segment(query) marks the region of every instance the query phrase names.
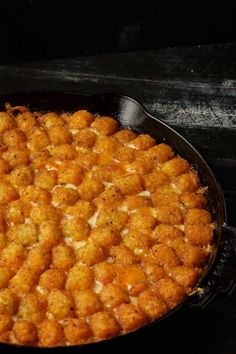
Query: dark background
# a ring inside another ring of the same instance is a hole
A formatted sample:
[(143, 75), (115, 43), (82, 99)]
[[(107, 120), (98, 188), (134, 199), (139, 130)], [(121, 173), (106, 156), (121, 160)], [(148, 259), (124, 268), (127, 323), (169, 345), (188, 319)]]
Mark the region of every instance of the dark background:
[[(0, 94), (30, 90), (62, 90), (92, 93), (111, 92), (122, 92), (139, 99), (149, 112), (165, 121), (186, 137), (199, 151), (206, 160), (221, 184), (226, 201), (229, 225), (236, 226), (236, 215), (235, 211), (236, 195), (235, 177), (236, 173), (236, 72), (235, 11), (236, 1), (190, 1), (186, 2), (165, 0), (157, 1), (144, 0), (140, 1), (120, 0), (61, 0), (0, 0)], [(161, 325), (152, 327), (143, 334), (130, 341), (129, 346), (116, 345), (109, 351), (101, 351), (101, 353), (139, 353), (143, 347), (143, 353), (219, 354), (236, 354), (236, 289), (229, 296), (219, 295), (203, 310), (194, 310), (186, 307)], [(235, 276), (236, 258), (232, 250), (231, 260), (226, 269), (231, 279)], [(65, 352), (71, 353), (69, 348)]]
[(123, 0), (65, 0), (61, 1), (49, 0), (0, 0), (0, 62), (4, 62), (55, 57), (63, 57), (106, 52), (117, 52), (146, 49), (154, 49), (169, 46), (180, 46), (213, 43), (231, 42), (235, 40), (235, 1), (197, 1), (143, 0), (139, 1)]

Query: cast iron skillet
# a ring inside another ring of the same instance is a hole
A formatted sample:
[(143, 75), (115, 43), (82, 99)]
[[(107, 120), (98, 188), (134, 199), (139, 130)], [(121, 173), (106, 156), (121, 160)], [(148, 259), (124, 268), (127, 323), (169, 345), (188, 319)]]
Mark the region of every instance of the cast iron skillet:
[[(203, 291), (197, 292), (187, 298), (185, 302), (181, 304), (161, 318), (146, 326), (155, 325), (171, 316), (185, 304), (194, 308), (204, 308), (213, 297), (219, 293), (230, 293), (236, 284), (235, 275), (227, 271), (230, 267), (230, 262), (236, 250), (235, 244), (236, 234), (236, 229), (227, 225), (225, 201), (220, 186), (206, 162), (189, 142), (165, 123), (148, 113), (141, 104), (132, 98), (124, 95), (110, 94), (104, 94), (90, 95), (72, 92), (49, 91), (38, 91), (34, 92), (15, 93), (0, 96), (0, 110), (5, 110), (4, 103), (9, 101), (11, 105), (24, 105), (29, 106), (31, 110), (44, 111), (55, 111), (59, 112), (66, 111), (74, 111), (80, 109), (84, 109), (100, 115), (109, 115), (117, 119), (122, 126), (128, 127), (140, 133), (147, 133), (156, 138), (158, 143), (165, 142), (173, 147), (175, 151), (192, 163), (197, 169), (203, 184), (208, 186), (208, 195), (210, 202), (209, 208), (213, 215), (216, 226), (214, 240), (215, 245), (214, 250), (204, 273), (197, 286), (203, 289)], [(50, 348), (33, 348), (34, 352), (50, 351), (55, 350), (59, 353), (72, 352), (98, 351), (115, 348), (117, 343), (121, 341), (126, 345), (132, 336), (139, 336), (145, 328), (143, 327), (132, 333), (101, 342), (88, 344), (81, 346)], [(4, 344), (0, 344), (0, 349), (6, 353), (12, 353), (27, 352), (27, 347), (21, 347), (16, 345)]]

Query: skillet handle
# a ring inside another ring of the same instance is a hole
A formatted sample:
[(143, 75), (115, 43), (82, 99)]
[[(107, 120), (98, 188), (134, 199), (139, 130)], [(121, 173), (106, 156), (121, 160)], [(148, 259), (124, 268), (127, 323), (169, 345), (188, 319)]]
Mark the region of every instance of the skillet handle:
[(200, 309), (205, 308), (208, 304), (215, 296), (220, 294), (229, 295), (232, 293), (236, 286), (236, 227), (231, 227), (224, 223), (222, 230), (222, 240), (218, 250), (217, 257), (206, 277), (201, 285), (201, 289), (191, 296), (188, 299), (186, 303), (188, 307)]

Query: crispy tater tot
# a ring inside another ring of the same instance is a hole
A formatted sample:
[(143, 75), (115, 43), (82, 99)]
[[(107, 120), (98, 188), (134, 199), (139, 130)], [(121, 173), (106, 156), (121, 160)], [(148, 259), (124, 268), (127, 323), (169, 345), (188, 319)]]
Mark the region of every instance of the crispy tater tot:
[(126, 195), (127, 194), (133, 194), (141, 192), (143, 188), (141, 175), (137, 174), (133, 173), (134, 174), (130, 174), (116, 178), (113, 180), (115, 186), (120, 189), (121, 192)]
[(199, 273), (193, 268), (188, 267), (183, 265), (179, 265), (181, 266), (178, 266), (171, 268), (169, 272), (169, 276), (172, 278), (187, 291), (192, 288), (195, 284), (199, 276)]
[(100, 293), (99, 293), (101, 300), (108, 309), (112, 309), (122, 304), (123, 303), (129, 303), (130, 301), (128, 294), (118, 285), (114, 283), (110, 283), (110, 284), (104, 286)]
[(190, 245), (191, 244), (186, 244), (183, 251), (182, 256), (183, 261), (184, 265), (192, 267), (202, 267), (206, 261), (209, 255), (204, 249)]
[(205, 195), (201, 193), (196, 193), (186, 192), (181, 195), (181, 201), (187, 209), (201, 208), (205, 208), (207, 205), (207, 199)]
[(19, 319), (28, 320), (34, 324), (37, 325), (42, 321), (45, 315), (46, 308), (45, 307), (39, 300), (39, 298), (36, 293), (35, 293), (29, 292), (31, 293), (26, 294), (22, 297), (20, 299), (18, 311), (18, 315)]
[(65, 288), (68, 291), (75, 292), (73, 291), (85, 290), (91, 288), (93, 283), (93, 273), (91, 269), (86, 265), (81, 264), (77, 263), (69, 270), (67, 277)]
[(147, 151), (147, 155), (149, 155), (155, 160), (159, 163), (164, 163), (174, 157), (174, 152), (173, 152), (171, 147), (168, 145), (164, 143), (162, 143), (148, 149)]
[(116, 273), (114, 265), (106, 262), (106, 261), (94, 265), (94, 275), (96, 280), (104, 284), (108, 284), (111, 283), (116, 276)]
[(56, 159), (63, 160), (71, 160), (75, 159), (77, 155), (76, 152), (73, 147), (69, 144), (62, 144), (60, 145), (51, 147), (50, 150), (51, 155)]
[(0, 112), (0, 133), (2, 133), (15, 127), (15, 122), (14, 120), (8, 113), (4, 112)]
[(24, 266), (28, 268), (33, 274), (38, 275), (40, 274), (47, 269), (50, 263), (51, 259), (50, 253), (49, 251), (44, 249), (40, 246), (36, 246), (28, 251), (28, 253), (26, 259), (24, 263)]
[(100, 154), (107, 154), (114, 153), (116, 150), (118, 146), (118, 144), (117, 140), (112, 137), (106, 136), (101, 136), (97, 138), (94, 148), (94, 152), (95, 151)]
[(40, 287), (50, 290), (54, 289), (58, 289), (62, 290), (64, 286), (65, 280), (65, 272), (59, 269), (47, 269), (46, 271), (41, 274), (39, 279), (39, 283), (38, 283)]
[(114, 155), (114, 159), (117, 160), (122, 163), (132, 163), (135, 159), (137, 154), (136, 150), (126, 146), (121, 146), (123, 147), (119, 147), (117, 151), (116, 151)]
[(15, 120), (18, 127), (20, 129), (25, 133), (29, 132), (31, 129), (37, 125), (36, 119), (35, 118), (31, 112), (23, 112), (25, 113), (18, 114)]
[(133, 173), (137, 173), (143, 176), (149, 173), (151, 173), (154, 168), (154, 161), (151, 157), (145, 156), (135, 160), (135, 161), (127, 165), (126, 166), (126, 170)]
[(108, 136), (114, 134), (118, 129), (118, 121), (111, 117), (99, 117), (95, 119), (95, 120), (91, 125), (92, 128), (102, 135), (106, 135)]
[(38, 151), (43, 149), (49, 145), (50, 143), (49, 137), (45, 131), (39, 128), (34, 128), (30, 133), (28, 140), (28, 144), (27, 145), (30, 150), (34, 151)]
[(138, 230), (139, 232), (146, 233), (150, 234), (154, 229), (156, 224), (156, 220), (153, 216), (149, 215), (142, 215), (138, 212), (131, 215), (128, 226), (130, 230)]
[(49, 190), (49, 191), (56, 185), (57, 177), (56, 171), (52, 170), (53, 171), (49, 171), (46, 169), (42, 169), (38, 171), (37, 172), (35, 175), (34, 182), (35, 186), (44, 189)]
[(20, 149), (15, 147), (11, 147), (5, 152), (3, 152), (2, 157), (10, 166), (12, 168), (13, 168), (24, 165), (28, 165), (30, 161), (30, 154), (28, 149), (26, 148), (22, 148)]
[[(4, 215), (4, 214), (0, 209), (0, 233), (2, 233), (6, 231), (6, 225)], [(1, 250), (1, 246), (0, 248)]]
[(13, 328), (13, 332), (18, 342), (25, 345), (31, 345), (36, 342), (37, 336), (37, 331), (35, 327), (31, 322), (24, 320), (18, 320), (14, 323)]
[(167, 304), (169, 308), (173, 308), (181, 302), (182, 302), (186, 295), (186, 294), (183, 288), (176, 283), (176, 282), (169, 278), (163, 278), (158, 281), (158, 291), (160, 295), (166, 303)]
[(114, 336), (118, 334), (120, 330), (120, 328), (114, 316), (110, 312), (106, 311), (102, 312), (98, 312), (92, 315), (91, 318), (90, 325), (95, 338), (100, 339), (106, 339)]
[(114, 133), (113, 137), (119, 141), (119, 142), (123, 144), (127, 143), (132, 140), (136, 138), (137, 134), (132, 131), (133, 130), (126, 129), (122, 129)]
[(155, 145), (155, 139), (150, 136), (151, 135), (145, 134), (140, 134), (134, 139), (129, 142), (128, 145), (129, 146), (139, 150), (147, 150)]
[(9, 203), (18, 198), (18, 194), (16, 192), (11, 186), (10, 184), (3, 182), (0, 181), (0, 205), (8, 204)]
[(88, 129), (83, 129), (77, 132), (78, 133), (73, 134), (72, 138), (75, 145), (81, 147), (86, 148), (88, 149), (93, 147), (96, 141), (97, 137), (97, 136), (95, 133)]
[(78, 185), (82, 182), (83, 178), (83, 172), (79, 165), (73, 161), (66, 161), (66, 163), (60, 167), (57, 172), (58, 179), (58, 183), (61, 184), (69, 184)]
[(73, 318), (69, 318), (71, 319), (66, 320), (64, 328), (64, 334), (67, 341), (71, 344), (82, 344), (88, 341), (88, 340), (91, 336), (92, 335), (90, 327), (88, 325), (85, 320), (81, 319)]
[(2, 140), (4, 144), (8, 147), (25, 147), (26, 145), (25, 140), (26, 142), (26, 136), (22, 130), (18, 129), (10, 129), (12, 130), (5, 131), (2, 135)]
[(61, 320), (69, 316), (72, 311), (73, 307), (72, 298), (64, 292), (58, 289), (54, 289), (49, 293), (48, 298), (48, 303), (47, 312), (48, 312), (52, 315), (54, 319)]
[(66, 119), (70, 129), (83, 129), (89, 127), (94, 120), (94, 115), (86, 110), (80, 110), (75, 112)]
[(164, 301), (152, 290), (146, 290), (139, 295), (138, 302), (138, 306), (143, 312), (150, 320), (153, 320), (158, 318), (167, 312), (167, 307)]
[(48, 129), (48, 135), (51, 142), (51, 144), (55, 145), (70, 144), (72, 140), (69, 132), (66, 128), (62, 126), (57, 125), (55, 126), (49, 128), (51, 129)]
[(151, 261), (147, 261), (142, 263), (142, 267), (147, 276), (147, 277), (151, 282), (155, 282), (159, 280), (165, 276), (165, 272), (163, 268), (155, 263), (149, 262)]
[[(26, 203), (20, 199), (18, 199), (8, 204), (8, 205), (5, 211), (5, 219), (8, 225), (12, 225), (25, 223), (24, 222), (25, 218), (29, 216), (30, 212), (32, 206), (28, 203)], [(1, 221), (1, 215), (0, 217), (0, 230), (3, 231), (4, 226)]]
[(84, 290), (78, 291), (74, 294), (73, 299), (74, 300), (76, 313), (78, 317), (83, 317), (88, 315), (92, 315), (93, 313), (101, 311), (103, 308), (103, 306), (99, 298), (99, 297), (93, 290), (87, 289), (88, 290)]
[(39, 343), (40, 346), (51, 347), (56, 346), (62, 344), (63, 338), (64, 337), (62, 328), (60, 324), (54, 320), (45, 319), (38, 327), (38, 331)]
[(6, 268), (11, 271), (11, 272), (16, 273), (17, 271), (21, 266), (25, 258), (26, 254), (26, 250), (21, 244), (17, 244), (12, 242), (7, 245), (7, 247), (3, 249), (0, 260), (0, 265)]
[(55, 126), (59, 126), (62, 127), (65, 123), (65, 122), (62, 117), (60, 117), (57, 113), (53, 112), (49, 112), (49, 113), (44, 114), (39, 117), (39, 121), (41, 125), (47, 129), (49, 129)]
[(93, 228), (90, 235), (91, 239), (92, 239), (103, 247), (103, 248), (108, 249), (112, 247), (113, 246), (118, 245), (121, 241), (122, 240), (120, 235), (119, 232), (110, 226), (103, 226), (99, 227)]
[(59, 221), (61, 215), (60, 210), (59, 210), (48, 204), (40, 204), (42, 205), (35, 206), (32, 210), (30, 214), (31, 219), (38, 225), (45, 221)]
[(10, 171), (10, 167), (8, 163), (2, 159), (0, 159), (0, 174), (5, 174), (9, 172)]
[(180, 175), (185, 172), (189, 169), (189, 163), (184, 159), (180, 157), (176, 157), (164, 163), (162, 167), (162, 171), (168, 175), (172, 179)]
[(97, 166), (96, 167), (93, 171), (93, 178), (100, 180), (102, 182), (112, 182), (114, 178), (124, 175), (126, 173), (122, 167), (122, 165), (118, 163), (113, 161), (108, 164), (105, 164)]
[(50, 203), (51, 197), (50, 193), (49, 192), (38, 187), (36, 187), (32, 185), (30, 185), (25, 188), (21, 196), (21, 200), (24, 202), (29, 203), (34, 203), (39, 205), (44, 204), (42, 205), (48, 204)]
[(152, 203), (149, 197), (142, 196), (136, 195), (127, 195), (125, 198), (124, 204), (127, 208), (130, 211), (141, 208), (142, 207), (151, 207), (152, 205)]
[(169, 246), (174, 249), (174, 250), (183, 263), (184, 265), (192, 267), (199, 267), (203, 266), (207, 259), (208, 255), (209, 255), (205, 249), (194, 246), (189, 243), (185, 243), (183, 239), (179, 238), (180, 239), (170, 240), (168, 242), (168, 246)]
[(121, 275), (120, 280), (121, 284), (125, 287), (126, 291), (128, 291), (129, 295), (134, 296), (136, 296), (146, 288), (148, 284), (146, 275), (142, 269), (139, 266), (135, 265), (130, 265), (132, 266), (127, 266), (123, 274)]
[(73, 249), (69, 246), (64, 244), (60, 244), (52, 248), (52, 266), (59, 269), (64, 270), (69, 270), (75, 263), (75, 255)]
[(186, 214), (184, 219), (184, 223), (187, 225), (206, 225), (212, 222), (211, 214), (207, 210), (199, 209), (195, 208), (197, 209), (192, 209), (188, 210)]
[(134, 255), (134, 253), (126, 246), (122, 244), (121, 245), (115, 246), (112, 247), (110, 253), (116, 263), (126, 266), (132, 264), (137, 263), (138, 261), (138, 257)]
[(129, 217), (126, 212), (122, 211), (123, 210), (111, 209), (102, 209), (99, 214), (98, 216), (96, 225), (99, 227), (100, 226), (110, 226), (117, 230), (117, 231), (121, 231), (125, 226), (127, 223)]
[(36, 225), (33, 223), (21, 223), (23, 224), (16, 225), (9, 228), (7, 234), (8, 240), (16, 243), (21, 244), (24, 246), (31, 246), (35, 243), (37, 242), (38, 236), (38, 231)]
[(159, 245), (154, 245), (151, 250), (151, 252), (154, 257), (156, 261), (160, 266), (168, 268), (170, 267), (177, 266), (180, 262), (180, 261), (175, 253), (172, 248), (169, 247), (163, 244), (157, 244)]
[(157, 241), (166, 244), (168, 244), (168, 241), (171, 240), (175, 239), (182, 238), (184, 237), (184, 233), (178, 228), (174, 226), (166, 224), (160, 224), (158, 225), (157, 225), (153, 233), (152, 234), (152, 238)]
[(106, 257), (106, 251), (100, 246), (98, 242), (92, 241), (91, 241), (77, 250), (76, 253), (77, 260), (81, 261), (86, 264), (90, 266), (94, 265), (94, 264), (102, 262)]
[(136, 229), (138, 230), (132, 230), (123, 236), (123, 240), (124, 244), (132, 250), (134, 251), (137, 249), (146, 250), (150, 249), (151, 246), (153, 242), (151, 238), (148, 234), (144, 233), (141, 232), (143, 231)]
[(112, 186), (110, 186), (106, 188), (104, 192), (101, 193), (98, 197), (93, 200), (93, 204), (94, 204), (99, 208), (117, 208), (122, 204), (123, 200), (123, 196), (119, 188)]
[(127, 331), (131, 331), (135, 329), (144, 325), (147, 321), (147, 319), (145, 315), (139, 308), (132, 304), (125, 304), (123, 303), (118, 307), (117, 312), (117, 319), (123, 330)]
[(3, 288), (7, 287), (8, 284), (10, 279), (10, 273), (8, 269), (3, 267), (0, 267), (0, 289)]
[(0, 313), (4, 313), (12, 315), (14, 315), (17, 310), (18, 304), (18, 299), (16, 295), (10, 289), (6, 288), (7, 289), (1, 289), (0, 292)]
[(170, 206), (161, 206), (156, 209), (156, 218), (159, 223), (168, 224), (172, 224), (177, 225), (182, 223), (183, 217), (180, 209), (176, 207)]
[(12, 327), (14, 322), (13, 322), (12, 318), (9, 314), (5, 313), (0, 313), (0, 333), (1, 335), (5, 333), (11, 329)]
[(153, 172), (144, 176), (143, 177), (145, 189), (151, 192), (153, 192), (161, 186), (169, 184), (169, 179), (167, 175), (164, 172), (160, 171), (155, 171)]
[(61, 231), (63, 236), (66, 237), (70, 237), (75, 241), (80, 241), (85, 240), (89, 237), (90, 233), (90, 226), (87, 221), (79, 217), (71, 220), (69, 219), (62, 220), (61, 227)]
[(17, 188), (18, 187), (25, 187), (33, 183), (33, 173), (30, 167), (26, 166), (22, 166), (22, 167), (15, 168), (10, 174), (9, 180), (11, 184)]
[(177, 189), (183, 193), (184, 192), (195, 192), (200, 186), (200, 182), (199, 178), (197, 174), (193, 172), (189, 172), (189, 173), (182, 174), (182, 175), (178, 177), (175, 183)]
[(187, 238), (193, 245), (198, 246), (206, 246), (212, 243), (213, 237), (213, 229), (212, 225), (208, 224), (209, 225), (185, 225), (184, 231)]
[(88, 171), (92, 169), (94, 165), (96, 165), (98, 159), (98, 155), (97, 153), (87, 149), (85, 150), (76, 149), (76, 147), (75, 146), (76, 154), (76, 158), (75, 162), (85, 171)]
[(69, 206), (64, 209), (65, 210), (65, 214), (72, 218), (81, 218), (86, 220), (88, 219), (94, 214), (95, 208), (90, 202), (83, 200), (78, 200), (73, 206)]
[(167, 193), (156, 190), (152, 195), (152, 201), (155, 207), (159, 207), (168, 206), (166, 207), (173, 206), (180, 207), (180, 195), (175, 192), (169, 192)]
[(98, 180), (90, 179), (84, 179), (84, 181), (79, 185), (78, 190), (79, 194), (81, 199), (88, 201), (91, 201), (104, 191), (104, 187), (103, 183)]
[(52, 205), (58, 208), (61, 208), (65, 206), (74, 205), (77, 200), (79, 199), (79, 195), (78, 191), (73, 188), (68, 188), (61, 186), (63, 187), (57, 186), (59, 187), (54, 188), (52, 192), (51, 193), (52, 197), (51, 201)]

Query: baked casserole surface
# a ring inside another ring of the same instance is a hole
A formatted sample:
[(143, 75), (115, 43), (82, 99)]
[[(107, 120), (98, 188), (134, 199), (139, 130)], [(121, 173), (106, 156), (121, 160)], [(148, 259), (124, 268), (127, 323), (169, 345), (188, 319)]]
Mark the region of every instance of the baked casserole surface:
[(96, 116), (85, 110), (60, 114), (53, 112), (44, 113), (32, 112), (26, 107), (6, 105), (6, 112), (0, 112), (0, 341), (15, 344), (47, 347), (84, 344), (103, 340), (132, 331), (162, 316), (182, 302), (193, 290), (204, 269), (212, 247), (214, 226), (211, 215), (207, 209), (206, 186), (202, 186), (197, 172), (187, 160), (175, 154), (169, 145), (157, 142), (148, 134), (138, 134), (127, 128), (119, 128), (118, 121), (110, 117)]

